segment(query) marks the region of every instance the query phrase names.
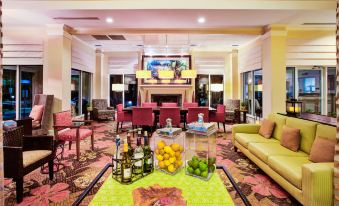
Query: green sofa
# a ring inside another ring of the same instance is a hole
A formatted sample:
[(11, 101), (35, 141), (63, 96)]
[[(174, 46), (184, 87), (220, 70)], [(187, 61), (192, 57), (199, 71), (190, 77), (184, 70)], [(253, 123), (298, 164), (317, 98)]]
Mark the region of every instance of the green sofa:
[[(261, 125), (253, 124), (242, 124), (234, 125), (232, 129), (232, 139), (235, 150), (239, 149), (250, 159), (273, 179), (282, 187), (301, 203), (308, 206), (322, 206), (333, 205), (333, 172), (334, 162), (324, 163), (313, 163), (308, 158), (315, 137), (319, 136), (336, 139), (336, 127), (330, 126), (309, 121), (277, 114), (271, 114), (266, 118), (275, 122), (275, 128), (271, 138), (267, 139), (258, 134)], [(295, 128), (299, 128), (301, 132), (301, 141), (299, 151), (294, 152), (280, 145), (280, 141), (283, 125)]]

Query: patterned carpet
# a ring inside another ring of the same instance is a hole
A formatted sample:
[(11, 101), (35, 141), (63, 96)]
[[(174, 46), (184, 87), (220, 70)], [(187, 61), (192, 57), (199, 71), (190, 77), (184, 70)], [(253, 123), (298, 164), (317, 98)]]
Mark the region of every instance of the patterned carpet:
[[(53, 182), (49, 180), (47, 175), (41, 173), (40, 168), (25, 176), (24, 181), (24, 200), (20, 205), (44, 206), (51, 205), (71, 205), (78, 196), (90, 183), (94, 178), (107, 163), (111, 162), (110, 158), (113, 153), (113, 136), (115, 129), (115, 123), (111, 122), (105, 122), (101, 123), (95, 123), (95, 151), (90, 151), (90, 140), (83, 141), (81, 145), (81, 159), (77, 161), (75, 155), (75, 144), (70, 151), (67, 146), (65, 147), (64, 158), (62, 162), (66, 167), (55, 174)], [(229, 124), (226, 129), (228, 134), (220, 133), (217, 142), (217, 165), (226, 165), (229, 170), (243, 192), (251, 203), (253, 205), (299, 205), (299, 203), (281, 188), (253, 163), (240, 152), (234, 152), (230, 133), (231, 127)], [(15, 183), (9, 179), (5, 179), (5, 194), (6, 200), (5, 205), (15, 205)], [(225, 175), (220, 171), (219, 172), (225, 184), (236, 205), (243, 205), (241, 200), (229, 181)], [(89, 196), (81, 203), (86, 206), (91, 200), (102, 184), (108, 175), (108, 171), (91, 192)], [(123, 137), (126, 133), (121, 134)]]

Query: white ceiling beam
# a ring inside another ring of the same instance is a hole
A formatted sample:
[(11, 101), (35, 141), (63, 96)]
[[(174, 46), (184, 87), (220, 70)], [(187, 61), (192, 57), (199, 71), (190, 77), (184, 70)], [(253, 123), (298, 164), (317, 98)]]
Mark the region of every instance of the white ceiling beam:
[(336, 8), (336, 1), (332, 0), (287, 0), (283, 1), (263, 0), (241, 0), (236, 1), (232, 0), (213, 0), (209, 1), (203, 0), (185, 0), (185, 3), (181, 0), (138, 0), (140, 1), (132, 0), (58, 0), (51, 0), (47, 1), (37, 0), (4, 0), (3, 5), (4, 9), (13, 9), (50, 10), (108, 10), (119, 9), (123, 10), (132, 9), (242, 9), (255, 10), (259, 9), (268, 10), (331, 10)]

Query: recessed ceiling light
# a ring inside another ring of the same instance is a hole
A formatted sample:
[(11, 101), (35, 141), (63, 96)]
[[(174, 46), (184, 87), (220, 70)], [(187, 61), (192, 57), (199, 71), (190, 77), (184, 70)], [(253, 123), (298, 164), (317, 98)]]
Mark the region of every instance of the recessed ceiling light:
[(206, 19), (204, 17), (200, 17), (197, 19), (198, 23), (203, 24), (201, 23), (205, 23)]
[(114, 18), (108, 17), (106, 19), (107, 24), (108, 23), (113, 23), (114, 20), (112, 19)]

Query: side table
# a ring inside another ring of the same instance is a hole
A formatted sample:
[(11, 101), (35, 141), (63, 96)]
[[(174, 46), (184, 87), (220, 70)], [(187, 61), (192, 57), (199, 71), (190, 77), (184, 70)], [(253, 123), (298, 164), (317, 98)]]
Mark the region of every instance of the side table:
[(23, 126), (24, 131), (24, 135), (32, 135), (32, 121), (33, 119), (29, 117), (24, 117), (26, 118), (23, 118), (15, 120), (17, 123), (17, 127), (22, 126)]
[[(236, 109), (235, 112), (235, 118), (237, 123), (247, 123), (247, 114), (248, 110)], [(241, 120), (241, 114), (243, 114), (243, 120)]]

